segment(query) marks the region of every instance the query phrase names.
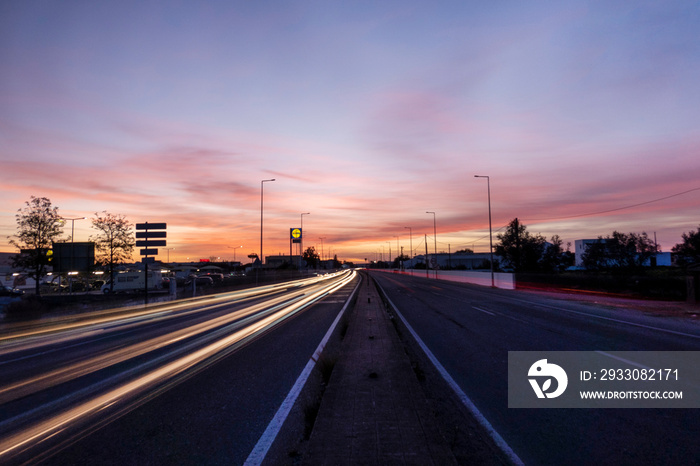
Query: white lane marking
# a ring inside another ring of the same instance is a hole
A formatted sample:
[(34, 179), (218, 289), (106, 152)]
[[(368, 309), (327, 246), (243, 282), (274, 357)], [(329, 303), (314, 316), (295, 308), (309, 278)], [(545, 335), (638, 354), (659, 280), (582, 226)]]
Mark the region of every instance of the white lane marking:
[(244, 466), (256, 466), (261, 465), (264, 460), (266, 455), (279, 432), (308, 378), (330, 337), (345, 311), (352, 300), (352, 296), (357, 290), (361, 284), (361, 280), (356, 286), (346, 303), (341, 310), (312, 356), (308, 362), (280, 407), (244, 463)]
[(475, 306), (472, 306), (472, 308), (479, 311), (490, 315), (494, 316), (496, 315), (492, 312), (479, 308)]
[(642, 364), (617, 356), (608, 353), (603, 351), (595, 351), (600, 354), (611, 358), (637, 367), (645, 369), (651, 369), (651, 367), (646, 366)]
[(700, 335), (687, 333), (651, 326), (608, 317), (568, 309), (544, 304), (541, 304), (525, 300), (522, 300), (514, 298), (509, 298), (514, 301), (518, 301), (532, 305), (566, 312), (599, 319), (611, 321), (628, 325), (674, 334), (688, 337), (696, 339), (700, 339)]
[(378, 287), (379, 287), (396, 314), (401, 320), (429, 359), (433, 364), (444, 379), (450, 386), (477, 421), (487, 433), (510, 462), (517, 465), (525, 465), (522, 461), (507, 443), (493, 427), (467, 395), (463, 391), (434, 355), (420, 338), (390, 299), (383, 289), (380, 284), (375, 281)]

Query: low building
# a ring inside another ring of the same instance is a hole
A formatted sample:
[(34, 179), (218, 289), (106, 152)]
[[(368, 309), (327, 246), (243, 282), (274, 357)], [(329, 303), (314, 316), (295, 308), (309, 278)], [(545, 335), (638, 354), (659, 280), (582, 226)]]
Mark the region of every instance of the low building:
[[(592, 244), (596, 243), (599, 239), (582, 239), (578, 240), (575, 240), (575, 267), (583, 267), (583, 257), (587, 251), (588, 247)], [(600, 241), (605, 242), (602, 238)]]
[[(264, 268), (278, 268), (283, 266), (287, 264), (293, 267), (299, 267), (300, 261), (300, 255), (276, 255), (272, 256), (266, 256)], [(306, 266), (305, 261), (302, 261), (302, 265)]]

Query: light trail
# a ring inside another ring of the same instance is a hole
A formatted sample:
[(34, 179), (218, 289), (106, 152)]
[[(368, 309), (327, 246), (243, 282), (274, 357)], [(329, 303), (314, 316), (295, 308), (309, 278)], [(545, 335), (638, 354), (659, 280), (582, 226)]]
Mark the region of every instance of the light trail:
[(193, 313), (210, 310), (213, 304), (225, 305), (280, 292), (290, 288), (307, 286), (333, 278), (335, 274), (321, 276), (248, 289), (202, 297), (179, 300), (175, 303), (159, 303), (151, 305), (116, 309), (53, 320), (48, 323), (38, 322), (33, 328), (22, 328), (15, 332), (0, 334), (0, 355), (27, 349), (33, 349), (43, 345), (53, 345), (57, 343), (64, 343), (84, 336), (91, 331), (104, 331), (118, 326), (123, 329), (126, 324), (138, 324), (146, 320), (152, 323), (156, 319), (167, 319)]
[[(97, 356), (0, 389), (0, 400), (13, 399), (134, 357), (187, 340), (184, 344), (162, 355), (86, 388), (55, 403), (48, 403), (45, 409), (39, 407), (27, 413), (0, 422), (0, 464), (36, 447), (45, 449), (62, 438), (75, 436), (95, 425), (99, 425), (106, 415), (116, 416), (128, 411), (150, 396), (209, 366), (324, 297), (344, 286), (354, 279), (356, 272), (345, 272), (310, 280), (300, 281), (297, 285), (306, 287), (204, 322)], [(226, 302), (226, 297), (221, 296), (212, 300), (220, 305)], [(19, 425), (26, 426), (18, 429), (12, 427)], [(57, 412), (56, 405), (63, 406)], [(290, 288), (290, 282), (283, 287)]]

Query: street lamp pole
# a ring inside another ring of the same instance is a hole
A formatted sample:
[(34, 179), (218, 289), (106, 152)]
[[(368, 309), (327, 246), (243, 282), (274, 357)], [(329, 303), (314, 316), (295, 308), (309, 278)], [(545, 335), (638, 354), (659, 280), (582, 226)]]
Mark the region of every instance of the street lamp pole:
[(410, 249), (409, 256), (411, 260), (413, 259), (413, 255), (412, 240), (412, 228), (410, 227), (404, 227), (405, 229), (409, 229), (410, 247)]
[(397, 265), (400, 270), (401, 268), (401, 253), (400, 249), (399, 236), (395, 235), (394, 236), (397, 240), (397, 259), (398, 257)]
[(241, 245), (237, 247), (228, 247), (226, 248), (233, 249), (234, 253), (234, 261), (232, 262), (236, 262), (236, 250), (239, 248), (243, 248), (243, 245)]
[(274, 179), (261, 180), (261, 209), (260, 232), (260, 267), (262, 268), (264, 256), (263, 255), (263, 183), (268, 182), (272, 182), (276, 180)]
[(167, 263), (171, 263), (170, 262), (169, 258), (170, 250), (175, 249), (172, 247), (168, 247), (163, 249), (167, 250)]
[(437, 264), (438, 266), (437, 257), (436, 234), (436, 212), (426, 211), (426, 213), (433, 214), (434, 220), (434, 247), (435, 267), (435, 275), (437, 279)]
[[(301, 231), (301, 235), (299, 239), (300, 240), (299, 244), (300, 244), (299, 248), (300, 252), (299, 256), (299, 270), (301, 271), (302, 266), (303, 244), (303, 238), (304, 234), (303, 225), (303, 216), (306, 215), (311, 215), (309, 214), (311, 213), (307, 212), (305, 213), (301, 213), (300, 217), (301, 221), (301, 225), (300, 227)], [(291, 257), (290, 260), (291, 262)]]
[(71, 295), (72, 293), (72, 277), (71, 273), (74, 272), (74, 224), (75, 220), (82, 220), (87, 218), (85, 217), (78, 217), (76, 218), (63, 218), (63, 220), (70, 220), (72, 225), (71, 228), (71, 269), (69, 275), (69, 289)]
[(495, 287), (494, 271), (493, 254), (492, 228), (491, 202), (490, 197), (490, 180), (489, 176), (473, 175), (477, 178), (487, 178), (488, 201), (489, 223), (490, 252), (491, 274), (491, 286)]
[(319, 238), (321, 241), (322, 246), (322, 250), (320, 258), (321, 263), (323, 260), (323, 250), (324, 252), (323, 240), (327, 237), (319, 237)]

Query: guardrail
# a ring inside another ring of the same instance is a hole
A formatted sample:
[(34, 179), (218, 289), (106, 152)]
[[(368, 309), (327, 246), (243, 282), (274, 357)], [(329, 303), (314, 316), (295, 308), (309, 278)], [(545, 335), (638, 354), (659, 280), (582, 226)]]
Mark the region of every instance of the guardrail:
[[(447, 271), (439, 270), (437, 271), (431, 270), (426, 274), (425, 270), (410, 269), (408, 270), (384, 269), (370, 269), (373, 271), (377, 271), (395, 273), (433, 279), (438, 279), (457, 282), (475, 284), (483, 286), (491, 286), (491, 275), (490, 271), (479, 272), (471, 271)], [(494, 273), (494, 287), (504, 289), (515, 289), (515, 277), (513, 273), (504, 273)]]

